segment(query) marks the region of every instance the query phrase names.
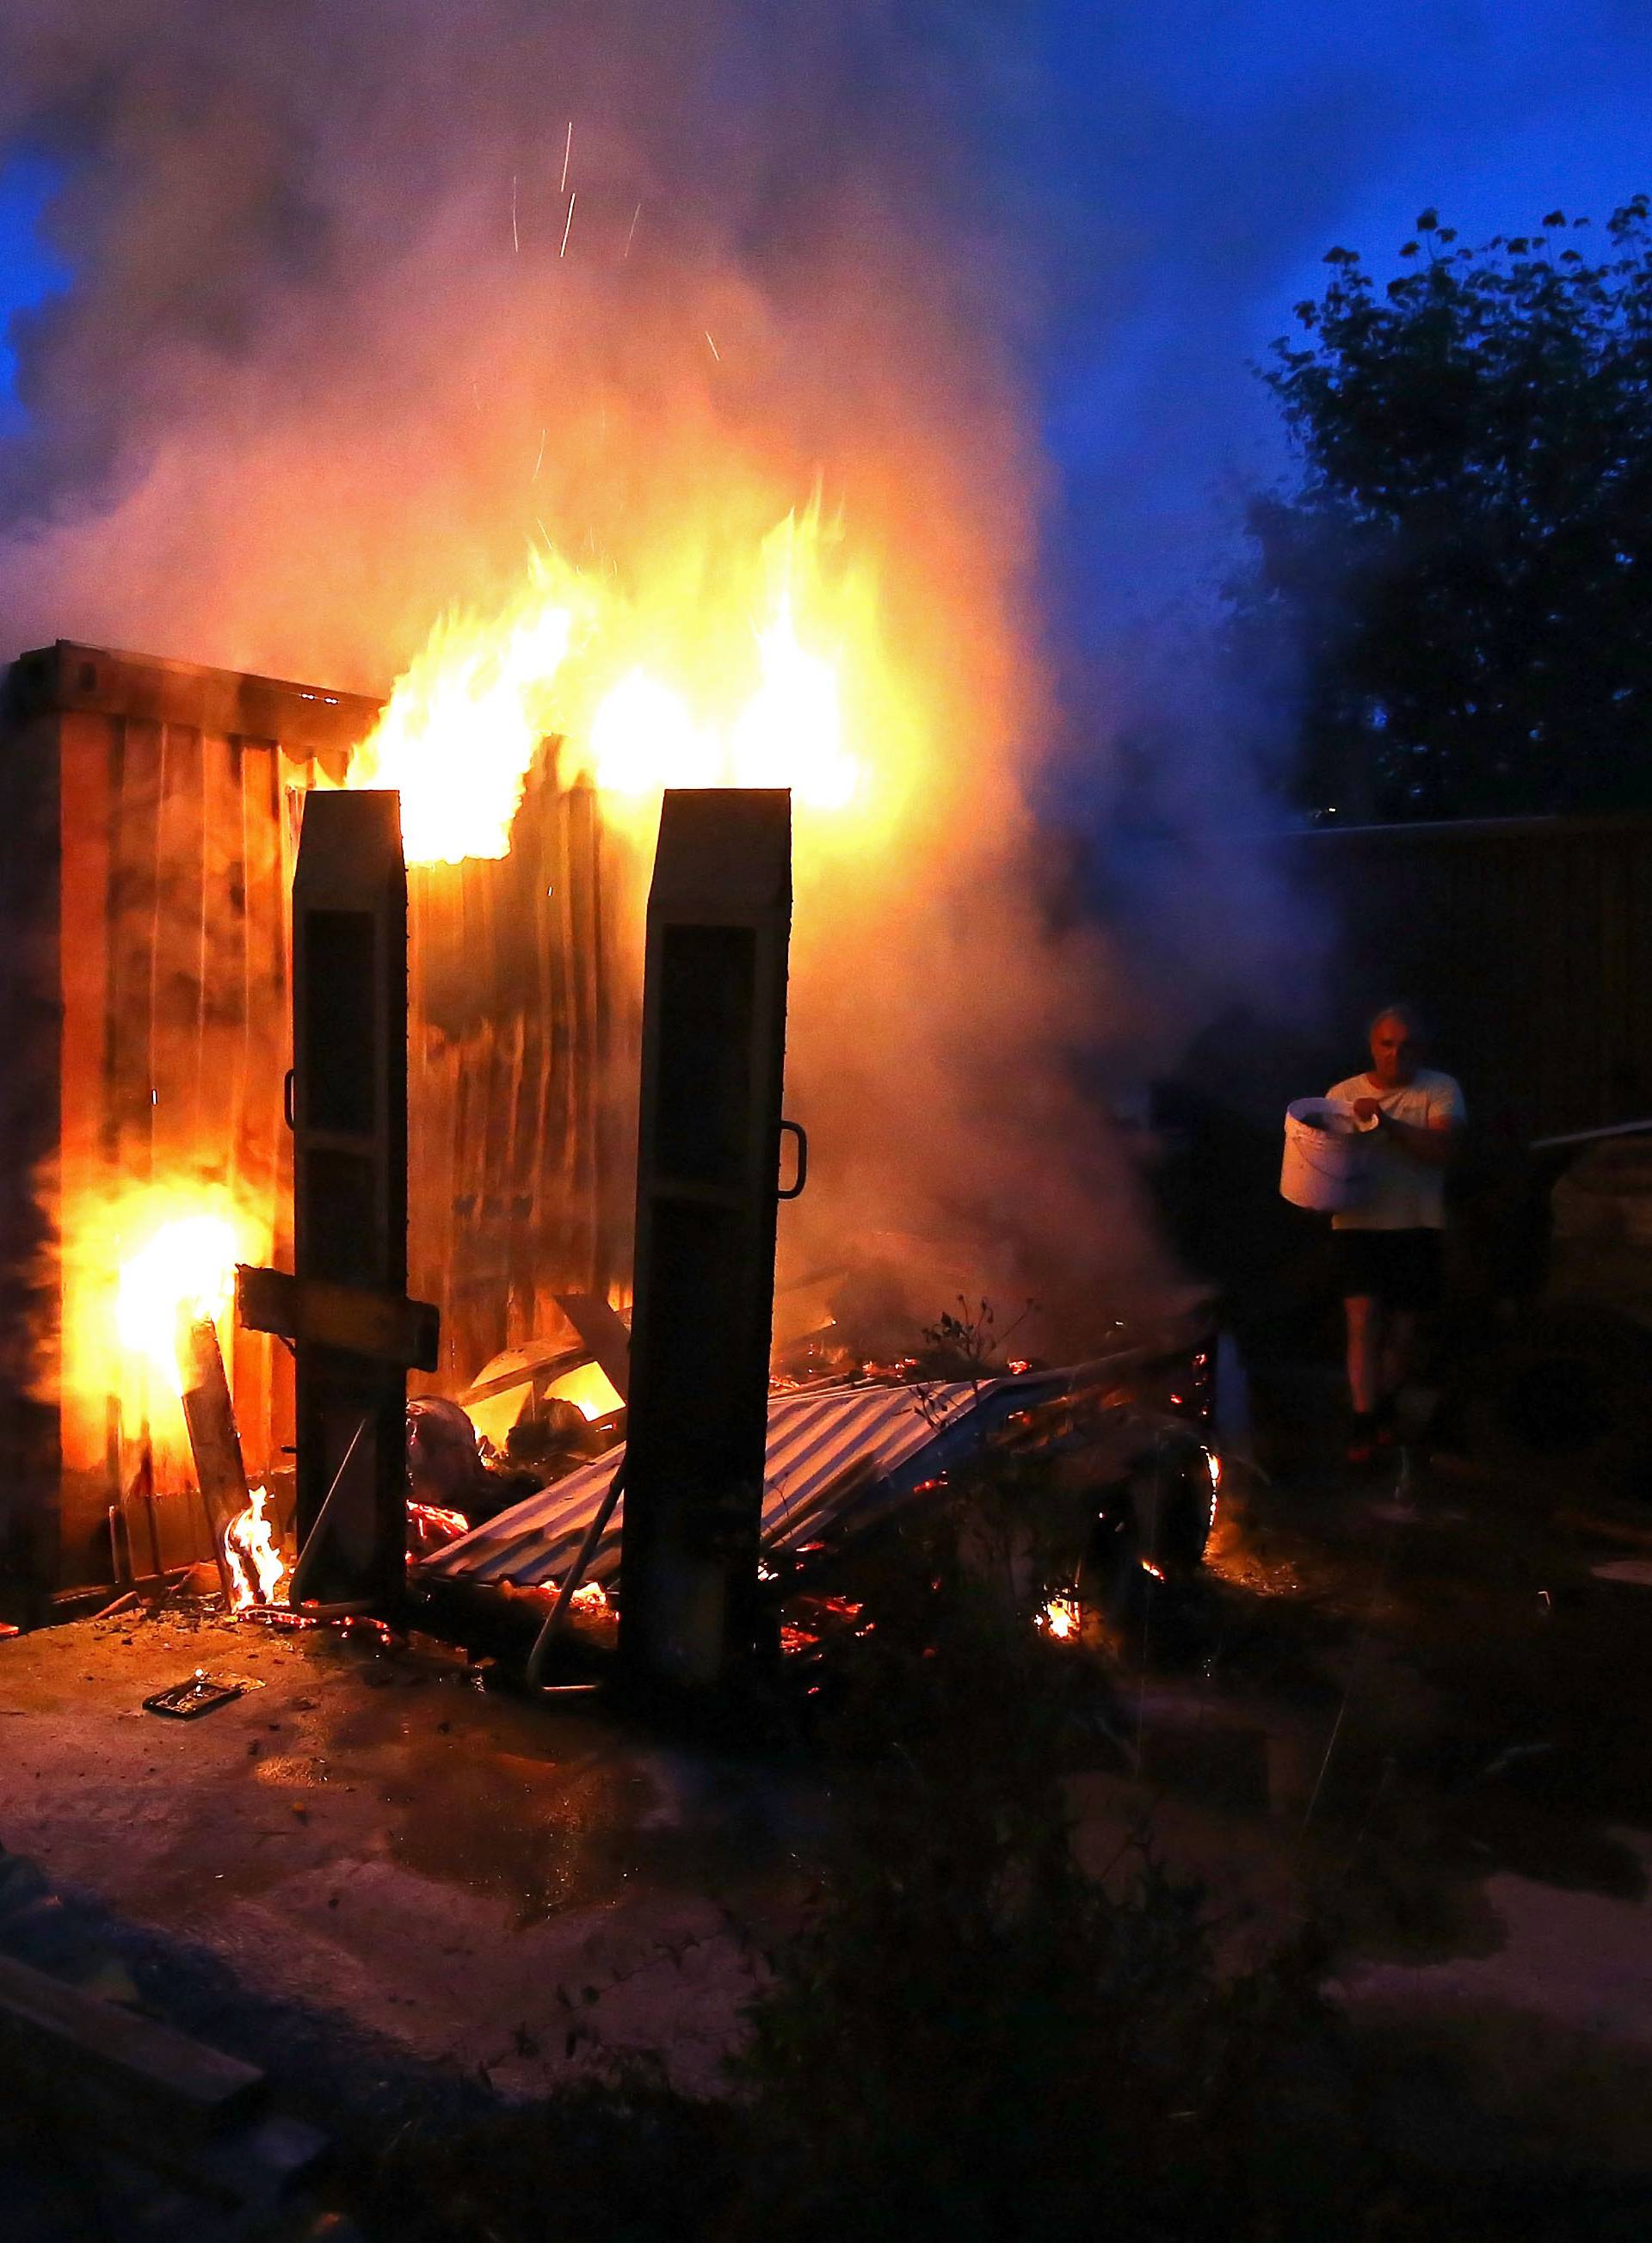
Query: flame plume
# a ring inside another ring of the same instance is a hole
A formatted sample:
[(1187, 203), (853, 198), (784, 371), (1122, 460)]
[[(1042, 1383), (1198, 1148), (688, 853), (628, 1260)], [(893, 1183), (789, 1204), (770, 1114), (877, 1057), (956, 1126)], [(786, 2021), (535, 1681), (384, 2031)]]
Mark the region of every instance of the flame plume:
[[(629, 592), (535, 552), (518, 591), (496, 613), (448, 612), (397, 684), (378, 728), (352, 761), (347, 785), (400, 790), (406, 856), (414, 864), (502, 857), (535, 755), (550, 733), (563, 740), (566, 775), (588, 777), (620, 824), (649, 815), (665, 786), (788, 786), (804, 812), (843, 813), (866, 791), (866, 762), (847, 740), (846, 672), (861, 687), (877, 683), (881, 662), (873, 605), (865, 582), (827, 571), (819, 503), (785, 518), (752, 551), (724, 555), (689, 610), (671, 568)], [(891, 749), (904, 728), (883, 727)]]

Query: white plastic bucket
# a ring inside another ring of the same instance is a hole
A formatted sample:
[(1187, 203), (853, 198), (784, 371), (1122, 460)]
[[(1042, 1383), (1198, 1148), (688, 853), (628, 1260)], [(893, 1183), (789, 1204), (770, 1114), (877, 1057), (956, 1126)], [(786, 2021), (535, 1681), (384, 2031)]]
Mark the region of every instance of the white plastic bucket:
[(1364, 1128), (1346, 1102), (1317, 1096), (1296, 1101), (1286, 1109), (1280, 1191), (1285, 1199), (1307, 1209), (1329, 1214), (1343, 1212), (1356, 1205), (1363, 1196), (1366, 1179), (1366, 1148)]

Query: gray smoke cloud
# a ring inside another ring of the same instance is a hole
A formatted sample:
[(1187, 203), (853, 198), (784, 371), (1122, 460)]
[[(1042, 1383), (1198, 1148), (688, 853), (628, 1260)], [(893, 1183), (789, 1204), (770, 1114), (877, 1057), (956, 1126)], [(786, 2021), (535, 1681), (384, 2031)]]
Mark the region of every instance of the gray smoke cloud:
[[(711, 516), (705, 557), (757, 538), (820, 482), (853, 545), (877, 556), (889, 641), (925, 686), (929, 739), (919, 794), (885, 852), (800, 882), (789, 1108), (812, 1124), (818, 1178), (787, 1236), (797, 1264), (921, 1235), (1001, 1293), (1134, 1296), (1163, 1273), (1130, 1171), (1068, 1062), (1079, 1048), (1137, 1069), (1170, 1050), (1211, 993), (1272, 972), (1285, 919), (1261, 861), (1230, 845), (1260, 806), (1256, 757), (1202, 686), (1159, 717), (1145, 791), (1110, 744), (1143, 697), (1138, 655), (1102, 623), (1094, 594), (1145, 517), (1106, 482), (1123, 471), (1116, 441), (1092, 443), (1067, 482), (1100, 509), (1067, 631), (1095, 653), (1066, 798), (1104, 825), (1112, 804), (1147, 801), (1166, 841), (1129, 892), (1131, 953), (1094, 921), (1049, 911), (1050, 849), (1028, 811), (1062, 727), (1046, 661), (1040, 573), (1052, 496), (1035, 354), (1054, 323), (1075, 352), (1150, 314), (1152, 254), (1178, 199), (1130, 210), (1123, 192), (1150, 145), (1154, 66), (1117, 34), (1117, 98), (1087, 119), (1035, 51), (1048, 27), (1022, 7), (529, 5), (529, 0), (325, 0), (224, 8), (204, 0), (21, 0), (0, 35), (0, 143), (42, 150), (64, 168), (48, 226), (76, 284), (25, 320), (17, 340), (27, 427), (0, 455), (0, 605), (16, 647), (63, 636), (382, 691), (450, 602), (503, 598), (540, 537), (594, 571), (640, 572), (685, 512)], [(1041, 131), (1075, 152), (1066, 171), (1027, 163)]]

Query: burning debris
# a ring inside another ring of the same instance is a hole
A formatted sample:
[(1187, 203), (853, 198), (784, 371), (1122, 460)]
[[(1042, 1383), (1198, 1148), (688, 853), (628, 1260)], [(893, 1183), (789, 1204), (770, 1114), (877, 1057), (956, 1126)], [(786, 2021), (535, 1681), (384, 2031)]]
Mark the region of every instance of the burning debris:
[(1050, 1598), (1042, 1607), (1038, 1616), (1039, 1626), (1055, 1640), (1064, 1641), (1075, 1638), (1082, 1632), (1082, 1609), (1075, 1595), (1058, 1595)]
[(288, 1570), (277, 1543), (273, 1518), (268, 1513), (269, 1494), (261, 1484), (251, 1489), (249, 1505), (231, 1522), (225, 1533), (225, 1547), (232, 1574), (231, 1608), (238, 1613), (255, 1605), (268, 1606), (279, 1604)]

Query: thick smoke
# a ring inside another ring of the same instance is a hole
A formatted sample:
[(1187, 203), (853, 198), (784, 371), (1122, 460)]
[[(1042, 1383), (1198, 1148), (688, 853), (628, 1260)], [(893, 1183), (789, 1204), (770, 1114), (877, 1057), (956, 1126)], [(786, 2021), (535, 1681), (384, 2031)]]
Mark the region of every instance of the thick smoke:
[(923, 719), (897, 817), (861, 848), (839, 842), (800, 866), (788, 1108), (812, 1128), (816, 1176), (786, 1239), (793, 1270), (870, 1254), (1062, 1303), (1134, 1299), (1163, 1272), (1129, 1170), (1069, 1072), (1074, 1048), (1144, 1036), (1139, 1007), (1096, 931), (1050, 913), (1047, 857), (1026, 805), (1052, 723), (1031, 601), (1043, 482), (1022, 349), (1039, 314), (1038, 282), (987, 151), (992, 120), (1025, 111), (1012, 10), (532, 5), (526, 0), (314, 0), (226, 9), (211, 0), (37, 0), (12, 13), (0, 77), (0, 131), (62, 162), (50, 229), (77, 282), (18, 336), (28, 429), (0, 461), (0, 596), (16, 646), (64, 637), (382, 691), (449, 603), (502, 600), (543, 537), (582, 567), (634, 581), (670, 556), (685, 602), (815, 488), (880, 584), (885, 640), (920, 693)]

